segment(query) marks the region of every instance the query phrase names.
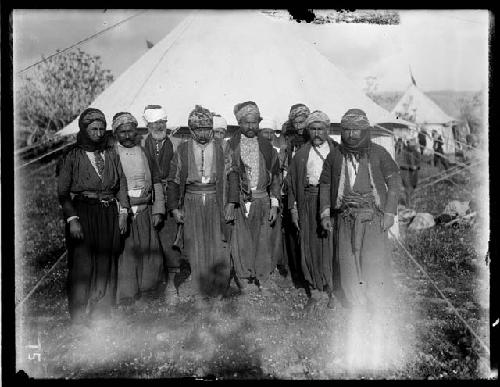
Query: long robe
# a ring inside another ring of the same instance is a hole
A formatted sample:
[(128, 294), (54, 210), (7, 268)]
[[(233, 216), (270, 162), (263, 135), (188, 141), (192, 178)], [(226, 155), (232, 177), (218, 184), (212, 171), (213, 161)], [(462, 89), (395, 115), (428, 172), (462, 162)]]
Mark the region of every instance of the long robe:
[[(301, 258), (301, 269), (305, 279), (314, 289), (332, 291), (334, 287), (333, 279), (335, 259), (333, 248), (334, 239), (332, 234), (323, 230), (321, 226), (319, 207), (319, 189), (315, 187), (307, 187), (307, 165), (311, 149), (311, 144), (307, 143), (297, 151), (289, 167), (288, 174), (290, 183), (288, 194), (288, 208), (293, 209), (296, 202), (301, 230), (299, 230)], [(338, 144), (329, 141), (330, 150)]]
[(205, 296), (214, 296), (223, 292), (229, 284), (230, 274), (230, 266), (229, 249), (227, 245), (227, 236), (226, 225), (223, 218), (223, 199), (226, 186), (224, 180), (224, 156), (220, 140), (213, 140), (213, 155), (211, 171), (208, 176), (209, 181), (204, 181), (199, 171), (200, 167), (196, 161), (194, 153), (194, 141), (190, 140), (179, 145), (173, 157), (168, 184), (167, 202), (169, 210), (178, 209), (184, 209), (183, 242), (183, 252), (187, 258), (191, 267), (191, 275), (198, 293)]
[[(152, 214), (165, 214), (165, 207), (162, 187), (158, 172), (152, 159), (148, 158), (144, 150), (138, 146), (134, 149), (138, 152), (138, 158), (128, 158), (126, 154), (121, 154), (120, 160), (130, 189), (132, 179), (137, 177), (137, 173), (143, 176), (145, 182), (141, 188), (148, 187), (147, 191), (152, 195), (152, 201), (147, 204), (138, 205), (136, 214), (129, 214), (127, 232), (124, 236), (124, 246), (119, 258), (117, 268), (117, 280), (116, 299), (117, 303), (126, 302), (137, 298), (146, 293), (151, 293), (160, 289), (160, 285), (165, 281), (165, 274), (162, 253), (157, 230), (153, 227)], [(128, 175), (127, 163), (135, 163), (129, 168), (135, 172), (135, 176)], [(147, 196), (147, 192), (143, 192), (143, 196)], [(127, 147), (121, 150), (126, 151)]]
[[(228, 195), (228, 202), (237, 203), (235, 219), (231, 235), (230, 245), (232, 261), (235, 273), (240, 278), (256, 278), (261, 282), (265, 282), (273, 269), (272, 254), (274, 246), (271, 236), (276, 223), (272, 225), (269, 221), (269, 215), (271, 206), (270, 197), (278, 199), (280, 195), (279, 170), (279, 162), (277, 152), (268, 141), (262, 138), (258, 138), (259, 154), (259, 177), (255, 192), (250, 189), (249, 175), (241, 158), (240, 139), (241, 134), (238, 132), (229, 140), (226, 149), (226, 173), (230, 191), (235, 193)], [(251, 202), (249, 211), (247, 213), (247, 207)]]
[[(164, 256), (164, 266), (167, 271), (178, 271), (180, 264), (181, 254), (179, 250), (173, 247), (177, 231), (177, 225), (172, 215), (168, 211), (164, 216), (164, 222), (158, 230), (161, 248)], [(171, 140), (167, 137), (163, 143), (157, 155), (155, 143), (150, 133), (145, 139), (143, 145), (149, 159), (153, 159), (159, 171), (159, 175), (164, 189), (164, 196), (166, 199), (167, 189), (167, 179), (169, 175), (172, 158), (174, 154), (174, 145)]]
[[(337, 253), (339, 265), (341, 290), (339, 294), (340, 299), (354, 305), (383, 305), (392, 293), (392, 283), (390, 267), (391, 251), (387, 233), (382, 230), (381, 223), (384, 213), (395, 214), (396, 210), (398, 193), (401, 183), (398, 166), (384, 148), (372, 143), (368, 156), (360, 159), (358, 171), (352, 189), (345, 157), (338, 149), (331, 151), (325, 162), (320, 180), (320, 203), (321, 213), (330, 208), (337, 236)], [(348, 202), (354, 193), (355, 197), (369, 198), (357, 208), (352, 207)]]
[[(114, 302), (114, 295), (116, 283), (116, 262), (121, 246), (118, 222), (118, 212), (116, 203), (103, 204), (95, 199), (91, 200), (79, 199), (79, 194), (85, 191), (103, 195), (116, 197), (122, 207), (129, 208), (126, 180), (117, 155), (114, 149), (109, 148), (104, 151), (104, 172), (101, 179), (96, 172), (84, 150), (77, 145), (68, 151), (60, 160), (57, 166), (56, 172), (58, 187), (58, 197), (63, 209), (64, 218), (67, 219), (72, 216), (78, 216), (83, 232), (83, 240), (72, 239), (69, 232), (69, 224), (66, 222), (66, 243), (68, 251), (68, 272), (67, 285), (68, 305), (70, 314), (73, 319), (78, 318), (85, 314), (88, 306), (90, 312), (100, 312), (107, 313)], [(77, 195), (72, 199), (71, 194)]]

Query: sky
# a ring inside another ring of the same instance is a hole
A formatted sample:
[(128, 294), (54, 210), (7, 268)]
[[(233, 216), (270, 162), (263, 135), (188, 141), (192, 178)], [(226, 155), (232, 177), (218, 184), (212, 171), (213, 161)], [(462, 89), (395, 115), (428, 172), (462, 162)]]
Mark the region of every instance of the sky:
[[(328, 58), (362, 89), (366, 84), (366, 77), (375, 76), (378, 91), (404, 91), (410, 83), (409, 66), (418, 85), (424, 91), (442, 90), (477, 91), (487, 87), (488, 61), (489, 13), (484, 10), (404, 10), (400, 12), (400, 25), (379, 25), (346, 23), (318, 25), (314, 24), (290, 22), (290, 26)], [(116, 78), (147, 51), (146, 40), (156, 43), (171, 31), (191, 11), (177, 10), (144, 10), (127, 10), (14, 10), (13, 22), (14, 73), (40, 60), (42, 55), (48, 56), (122, 20), (141, 12), (138, 16), (79, 46), (84, 51), (101, 57), (104, 67), (110, 69)]]

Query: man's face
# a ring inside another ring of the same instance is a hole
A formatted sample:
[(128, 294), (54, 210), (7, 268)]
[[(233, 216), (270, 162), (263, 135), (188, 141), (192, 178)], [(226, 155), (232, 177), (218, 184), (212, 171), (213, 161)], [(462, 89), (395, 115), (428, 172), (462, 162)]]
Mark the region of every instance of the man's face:
[(240, 120), (239, 125), (243, 134), (247, 137), (252, 138), (256, 136), (258, 134), (259, 130), (259, 126), (260, 118), (258, 115), (254, 114), (248, 114)]
[(271, 141), (274, 139), (275, 134), (273, 129), (269, 128), (262, 128), (260, 131), (261, 136)]
[(207, 143), (213, 138), (214, 132), (212, 128), (210, 127), (198, 127), (200, 128), (191, 129), (192, 135), (194, 140), (199, 143), (203, 145)]
[(105, 133), (105, 124), (102, 122), (97, 120), (92, 122), (87, 126), (86, 130), (87, 134), (91, 141), (96, 142), (98, 142), (104, 137)]
[(126, 123), (119, 126), (115, 131), (115, 135), (121, 145), (128, 148), (135, 146), (136, 142), (137, 130), (135, 125), (131, 123)]
[(216, 139), (223, 139), (225, 136), (225, 132), (226, 132), (224, 128), (214, 128), (213, 131), (213, 137)]
[(342, 139), (348, 144), (353, 145), (357, 144), (360, 140), (362, 135), (362, 130), (356, 129), (342, 129), (341, 136)]
[(305, 122), (307, 117), (304, 115), (299, 115), (293, 120), (292, 125), (299, 135), (302, 135), (304, 130), (306, 127)]
[(147, 127), (152, 136), (155, 140), (162, 140), (166, 138), (166, 136), (170, 134), (171, 130), (167, 129), (166, 125), (167, 121), (168, 120), (157, 120), (159, 121), (152, 122), (147, 124)]
[(318, 146), (323, 144), (326, 140), (328, 135), (326, 125), (320, 122), (314, 122), (309, 125), (308, 129), (309, 135), (311, 142), (314, 146)]

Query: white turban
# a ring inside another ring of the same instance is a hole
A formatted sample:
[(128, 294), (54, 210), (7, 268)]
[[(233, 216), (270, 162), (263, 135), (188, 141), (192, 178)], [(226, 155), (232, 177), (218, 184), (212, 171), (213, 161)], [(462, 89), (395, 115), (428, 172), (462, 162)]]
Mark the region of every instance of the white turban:
[(262, 129), (266, 128), (267, 129), (273, 129), (271, 130), (276, 131), (278, 130), (278, 126), (276, 120), (272, 119), (268, 119), (264, 118), (259, 124), (259, 128)]
[(227, 130), (227, 123), (225, 119), (223, 117), (219, 116), (213, 116), (213, 127), (214, 129), (218, 128), (222, 128), (225, 130)]
[(155, 122), (161, 120), (167, 120), (167, 115), (165, 111), (162, 107), (158, 107), (156, 108), (146, 108), (143, 116), (146, 122), (149, 123)]

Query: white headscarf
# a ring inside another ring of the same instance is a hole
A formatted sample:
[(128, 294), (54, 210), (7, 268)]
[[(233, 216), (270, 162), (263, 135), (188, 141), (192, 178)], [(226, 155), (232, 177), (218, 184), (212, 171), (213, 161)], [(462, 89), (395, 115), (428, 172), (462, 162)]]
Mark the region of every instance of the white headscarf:
[(259, 124), (259, 128), (262, 129), (266, 128), (267, 129), (272, 129), (273, 131), (277, 131), (279, 130), (278, 127), (276, 120), (263, 118), (263, 119)]
[(214, 129), (218, 128), (222, 128), (225, 130), (227, 130), (227, 123), (225, 119), (223, 117), (219, 116), (213, 116), (213, 127)]
[(146, 122), (146, 123), (150, 123), (155, 122), (161, 120), (167, 120), (167, 114), (165, 110), (161, 107), (157, 107), (159, 108), (146, 108), (143, 116)]

